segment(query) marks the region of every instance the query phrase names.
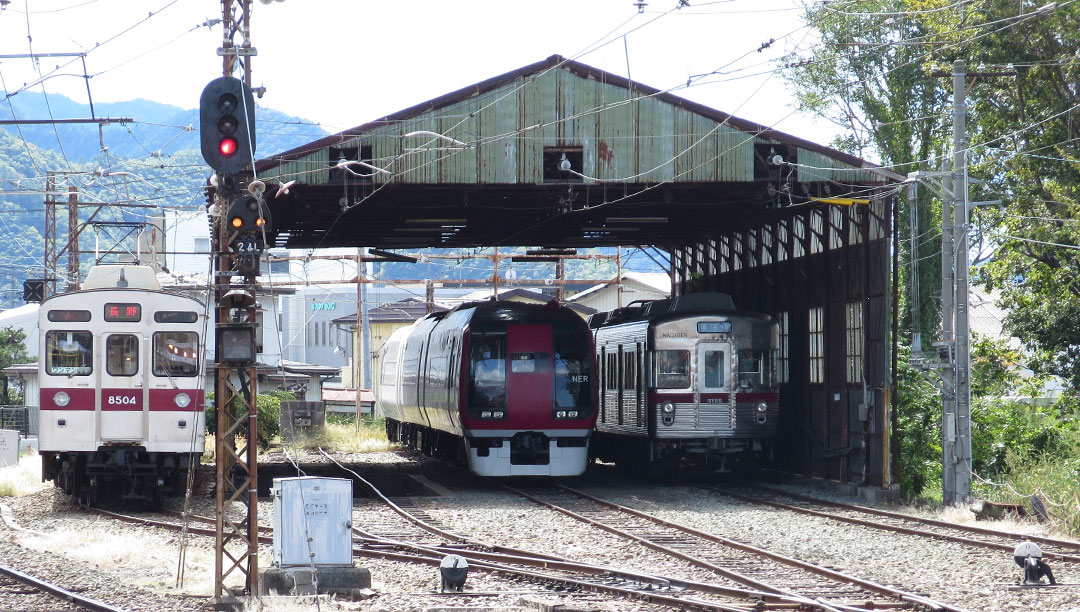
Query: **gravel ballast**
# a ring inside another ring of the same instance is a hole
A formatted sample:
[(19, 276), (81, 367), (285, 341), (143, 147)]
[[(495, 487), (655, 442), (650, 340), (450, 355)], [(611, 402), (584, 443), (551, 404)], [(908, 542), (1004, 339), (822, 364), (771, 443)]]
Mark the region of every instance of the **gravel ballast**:
[[(571, 486), (669, 520), (888, 585), (892, 585), (975, 612), (1030, 610), (1050, 612), (1080, 611), (1080, 588), (1010, 590), (1021, 574), (1007, 553), (976, 551), (962, 544), (925, 540), (752, 505), (701, 489), (634, 482), (619, 473), (599, 470)], [(124, 523), (82, 512), (54, 488), (19, 497), (0, 497), (0, 502), (11, 508), (12, 523), (0, 522), (0, 562), (126, 610), (210, 610), (214, 570), (213, 538), (189, 535), (183, 588), (176, 587), (179, 535), (163, 529)], [(415, 503), (445, 529), (489, 543), (567, 556), (580, 561), (627, 568), (672, 577), (722, 583), (720, 579), (521, 498), (402, 451), (338, 457), (361, 472), (420, 472), (452, 491), (450, 496), (415, 497)], [(489, 609), (540, 609), (541, 603), (583, 610), (661, 610), (665, 608), (635, 602), (613, 601), (594, 595), (548, 591), (539, 593), (523, 582), (477, 571), (470, 572), (465, 589), (474, 594), (440, 595), (436, 568), (375, 559), (356, 560), (372, 573), (372, 598), (357, 601), (266, 598), (247, 608), (251, 610), (366, 610), (379, 611), (478, 608)], [(1058, 583), (1080, 583), (1077, 566), (1065, 563), (1052, 564)], [(376, 504), (358, 500), (353, 515), (358, 525), (379, 511)], [(213, 514), (213, 497), (195, 499), (194, 512)], [(261, 522), (271, 524), (272, 501), (259, 501)], [(260, 563), (267, 566), (272, 560), (270, 546), (260, 547)], [(294, 460), (326, 462), (320, 455), (305, 455)], [(791, 490), (821, 496), (818, 490), (795, 486)], [(1041, 528), (1033, 524), (1024, 526), (1037, 532)]]

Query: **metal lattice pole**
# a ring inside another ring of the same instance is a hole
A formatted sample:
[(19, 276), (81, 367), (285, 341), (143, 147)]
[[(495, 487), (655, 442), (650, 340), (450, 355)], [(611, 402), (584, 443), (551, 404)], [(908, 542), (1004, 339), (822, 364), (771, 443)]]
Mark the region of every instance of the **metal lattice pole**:
[[(231, 237), (225, 222), (227, 212), (240, 192), (239, 182), (233, 177), (219, 177), (215, 197), (219, 215), (211, 218), (214, 236), (215, 254), (216, 371), (215, 404), (217, 409), (216, 464), (215, 600), (220, 603), (230, 603), (240, 596), (258, 595), (257, 412), (258, 373), (254, 359), (247, 363), (227, 363), (223, 357), (223, 330), (227, 324), (240, 320), (253, 325), (257, 317), (254, 299), (238, 308), (225, 297), (233, 290), (250, 291), (254, 297), (257, 269), (245, 269), (243, 285), (232, 284), (237, 258), (230, 250)], [(251, 81), (250, 59), (254, 54), (250, 41), (250, 0), (222, 0), (223, 28), (223, 43), (218, 52), (223, 58), (223, 76), (230, 76), (238, 65), (243, 69), (242, 80), (249, 86)], [(242, 586), (226, 585), (226, 579), (235, 572), (243, 574)], [(242, 405), (244, 409), (233, 411), (236, 404)]]

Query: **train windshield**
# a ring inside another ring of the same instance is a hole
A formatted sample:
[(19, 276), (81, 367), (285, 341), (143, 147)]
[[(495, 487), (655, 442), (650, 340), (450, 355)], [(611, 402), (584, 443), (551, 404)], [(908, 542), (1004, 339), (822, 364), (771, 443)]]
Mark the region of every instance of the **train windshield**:
[(469, 400), (470, 408), (485, 408), (506, 409), (506, 334), (473, 334), (470, 347)]
[(190, 377), (199, 375), (199, 350), (198, 335), (194, 332), (159, 332), (154, 334), (154, 348), (153, 371), (154, 376), (183, 377)]
[(93, 337), (90, 331), (47, 331), (46, 336), (46, 373), (50, 375), (87, 375), (92, 373), (93, 353)]
[(114, 334), (109, 336), (106, 341), (106, 362), (108, 374), (112, 376), (131, 376), (137, 374), (139, 367), (139, 340), (137, 336), (130, 334)]
[(743, 388), (755, 388), (769, 387), (771, 382), (767, 366), (768, 362), (764, 351), (744, 349), (739, 351), (739, 385)]
[(580, 409), (588, 407), (591, 392), (590, 375), (591, 354), (588, 339), (579, 335), (556, 333), (554, 337), (554, 408), (559, 409)]
[(682, 389), (690, 386), (690, 355), (688, 350), (656, 350), (654, 356), (654, 380), (658, 389)]

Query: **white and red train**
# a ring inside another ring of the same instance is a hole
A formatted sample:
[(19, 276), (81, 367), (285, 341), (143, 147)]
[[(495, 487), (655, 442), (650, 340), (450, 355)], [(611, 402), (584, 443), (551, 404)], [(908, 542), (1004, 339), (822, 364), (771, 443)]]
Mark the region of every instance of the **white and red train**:
[(730, 295), (705, 292), (684, 295), (669, 299), (637, 302), (616, 310), (592, 315), (589, 324), (594, 329), (600, 392), (599, 414), (591, 449), (596, 459), (632, 466), (730, 468), (734, 461), (768, 453), (779, 424), (779, 391), (774, 378), (774, 364), (778, 342), (778, 327), (768, 315), (736, 311)]
[(40, 306), (40, 388), (39, 441), (43, 481), (54, 481), (63, 491), (89, 503), (101, 495), (158, 503), (164, 495), (183, 494), (188, 470), (203, 452), (205, 429), (202, 361), (207, 314), (203, 303), (194, 298), (162, 290), (151, 267), (131, 265), (105, 265), (92, 268), (80, 290), (48, 297)]
[(596, 393), (591, 335), (585, 321), (571, 310), (556, 304), (541, 305), (502, 301), (468, 303), (447, 312), (431, 314), (393, 333), (381, 350), (377, 404), (386, 419), (387, 437), (433, 456), (458, 461), (480, 476), (572, 476), (584, 473), (588, 460), (589, 440), (596, 418)]

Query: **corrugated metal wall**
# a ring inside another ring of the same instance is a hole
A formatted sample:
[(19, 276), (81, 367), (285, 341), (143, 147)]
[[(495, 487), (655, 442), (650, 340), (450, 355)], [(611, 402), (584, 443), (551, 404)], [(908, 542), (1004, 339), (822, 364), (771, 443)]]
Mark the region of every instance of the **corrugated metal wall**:
[[(336, 148), (371, 146), (373, 163), (393, 173), (373, 176), (373, 182), (476, 184), (542, 183), (544, 147), (582, 147), (583, 174), (603, 180), (624, 180), (630, 182), (681, 182), (754, 181), (754, 143), (767, 145), (779, 143), (741, 131), (662, 100), (559, 68), (508, 82), (494, 90), (421, 113), (408, 119), (376, 127)], [(823, 154), (798, 149), (799, 171), (798, 181), (838, 180), (846, 183), (875, 179), (868, 170), (857, 170)], [(281, 164), (279, 180), (316, 184), (328, 183), (331, 161), (326, 147)], [(468, 144), (466, 148), (454, 147), (449, 142), (425, 136), (402, 137), (413, 131), (436, 132)]]

